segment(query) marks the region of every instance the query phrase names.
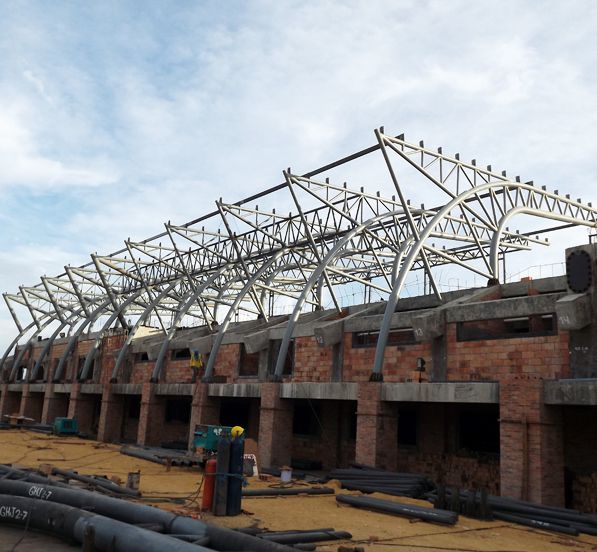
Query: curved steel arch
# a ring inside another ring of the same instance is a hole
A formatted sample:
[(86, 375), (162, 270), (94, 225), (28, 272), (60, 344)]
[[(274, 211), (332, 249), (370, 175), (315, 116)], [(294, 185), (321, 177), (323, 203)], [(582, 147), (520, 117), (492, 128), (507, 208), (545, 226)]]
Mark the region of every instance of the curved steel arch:
[(281, 379), (286, 358), (290, 342), (294, 328), (307, 297), (313, 288), (318, 282), (328, 265), (338, 257), (346, 244), (350, 242), (355, 236), (365, 231), (372, 225), (384, 219), (401, 215), (402, 210), (387, 213), (372, 218), (351, 230), (339, 241), (334, 246), (322, 260), (309, 279), (297, 301), (288, 322), (280, 347), (274, 373), (274, 379)]
[(37, 326), (36, 322), (34, 321), (27, 326), (21, 330), (8, 346), (0, 360), (0, 374), (4, 373), (3, 372), (5, 362), (13, 348), (18, 345), (18, 341), (30, 330)]
[(233, 303), (229, 308), (222, 323), (219, 328), (210, 353), (203, 380), (207, 382), (212, 379), (216, 357), (224, 337), (225, 332), (233, 315), (235, 314), (238, 307), (247, 294), (252, 290), (255, 284), (261, 276), (267, 272), (275, 262), (287, 253), (288, 249), (280, 249), (264, 264), (257, 271), (247, 282), (243, 288), (238, 294)]
[[(133, 294), (120, 304), (118, 309), (115, 309), (111, 315), (107, 320), (100, 331), (98, 336), (86, 356), (80, 376), (76, 378), (80, 381), (84, 381), (88, 378), (90, 369), (106, 331), (115, 320), (122, 317), (127, 306), (137, 299), (141, 295), (147, 291), (143, 288)], [(109, 303), (113, 303), (112, 297)]]
[[(198, 286), (195, 290), (191, 290), (186, 296), (187, 300), (177, 313), (159, 351), (151, 378), (150, 382), (157, 382), (161, 374), (163, 364), (168, 348), (170, 342), (174, 336), (177, 329), (177, 325), (187, 312), (198, 297), (224, 273), (232, 268), (234, 264), (230, 264), (223, 267)], [(186, 299), (182, 298), (181, 304)]]
[(166, 295), (176, 287), (184, 277), (173, 282), (159, 294), (154, 299), (147, 307), (138, 319), (133, 327), (129, 332), (125, 341), (119, 353), (111, 375), (110, 383), (117, 383), (118, 372), (126, 356), (129, 347), (133, 340), (138, 328), (142, 325), (165, 295)]
[[(596, 213), (592, 208), (559, 196), (559, 195), (538, 189), (531, 184), (515, 182), (492, 182), (474, 187), (461, 193), (441, 208), (433, 218), (419, 234), (419, 237), (412, 246), (405, 259), (387, 302), (379, 333), (372, 373), (372, 380), (383, 380), (382, 371), (384, 354), (391, 323), (391, 319), (396, 307), (399, 296), (409, 272), (421, 251), (425, 246), (425, 242), (435, 228), (450, 212), (453, 208), (461, 205), (469, 198), (482, 192), (505, 187), (528, 191), (552, 200), (571, 205), (578, 209), (584, 209), (594, 217)], [(497, 278), (497, 250), (501, 234), (507, 220), (517, 214), (526, 213), (552, 220), (567, 221), (572, 221), (576, 224), (593, 227), (597, 226), (597, 222), (570, 217), (546, 210), (524, 206), (514, 206), (502, 216), (499, 226), (495, 231), (491, 244), (491, 265), (493, 272), (490, 277)], [(511, 210), (512, 214), (508, 215)]]

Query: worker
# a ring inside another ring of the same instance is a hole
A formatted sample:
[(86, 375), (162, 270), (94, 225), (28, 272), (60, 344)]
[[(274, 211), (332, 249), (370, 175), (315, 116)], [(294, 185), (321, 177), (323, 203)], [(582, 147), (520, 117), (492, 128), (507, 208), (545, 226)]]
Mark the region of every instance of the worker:
[(240, 426), (234, 426), (231, 430), (231, 437), (234, 439), (241, 437), (244, 433), (244, 428)]

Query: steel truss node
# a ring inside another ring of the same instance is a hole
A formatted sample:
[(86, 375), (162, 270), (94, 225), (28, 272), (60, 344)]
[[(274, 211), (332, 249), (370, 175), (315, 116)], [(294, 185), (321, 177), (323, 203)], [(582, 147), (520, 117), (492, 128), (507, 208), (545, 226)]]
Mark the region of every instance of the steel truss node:
[[(340, 312), (346, 305), (346, 290), (361, 290), (364, 302), (387, 300), (372, 370), (372, 379), (382, 379), (382, 365), (391, 319), (410, 273), (421, 270), (434, 293), (442, 299), (434, 268), (448, 264), (458, 266), (488, 279), (500, 280), (500, 262), (507, 254), (549, 243), (538, 235), (572, 226), (596, 227), (597, 211), (588, 204), (507, 175), (443, 153), (442, 148), (434, 150), (383, 133), (383, 128), (375, 131), (377, 144), (301, 177), (286, 170), (281, 184), (237, 203), (216, 202), (216, 210), (184, 225), (166, 223), (164, 232), (142, 241), (124, 240), (125, 248), (108, 255), (91, 254), (91, 262), (79, 267), (66, 266), (65, 272), (55, 277), (42, 277), (40, 283), (2, 294), (18, 332), (0, 360), (3, 381), (15, 381), (25, 354), (43, 331), (50, 328), (52, 333), (34, 362), (27, 379), (35, 379), (57, 337), (69, 336), (54, 377), (59, 380), (79, 338), (94, 331), (94, 342), (77, 377), (88, 380), (103, 337), (116, 325), (126, 329), (127, 335), (111, 376), (117, 382), (133, 340), (142, 327), (151, 326), (164, 338), (155, 361), (152, 382), (162, 379), (165, 358), (179, 328), (184, 325), (203, 326), (214, 338), (204, 378), (213, 377), (217, 352), (232, 321), (256, 317), (266, 322), (276, 314), (276, 305), (283, 305), (290, 314), (273, 376), (280, 379), (293, 330), (302, 311), (323, 309), (328, 305)], [(396, 193), (390, 198), (317, 178), (366, 156), (378, 156)], [(431, 197), (444, 197), (444, 202), (434, 208), (414, 207), (409, 199), (413, 191), (404, 172), (409, 171), (428, 186)], [(536, 223), (530, 231), (510, 231), (507, 225), (517, 215), (528, 215)], [(285, 215), (253, 204), (256, 200), (293, 206), (293, 211)]]

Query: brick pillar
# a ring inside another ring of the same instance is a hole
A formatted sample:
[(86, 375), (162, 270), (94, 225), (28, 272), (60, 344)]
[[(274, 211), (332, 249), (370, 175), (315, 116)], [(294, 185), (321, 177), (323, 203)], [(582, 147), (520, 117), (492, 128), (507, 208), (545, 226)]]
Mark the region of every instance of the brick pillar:
[(47, 383), (45, 389), (45, 393), (41, 417), (41, 423), (46, 424), (52, 424), (56, 417), (63, 417), (67, 415), (68, 409), (68, 399), (62, 394), (58, 394), (54, 392), (55, 385), (51, 383)]
[(2, 390), (0, 398), (0, 420), (7, 421), (6, 415), (11, 415), (20, 411), (21, 393), (9, 391), (9, 384), (6, 383), (2, 385)]
[(337, 467), (340, 455), (339, 447), (340, 443), (339, 435), (340, 429), (340, 406), (338, 401), (331, 401), (327, 400), (322, 402), (321, 415), (321, 422), (323, 427), (322, 432), (322, 438), (324, 445), (321, 461), (324, 469), (333, 469)]
[(386, 469), (396, 469), (397, 461), (397, 415), (395, 405), (381, 400), (382, 382), (360, 382), (358, 388), (356, 455), (356, 462)]
[(81, 383), (72, 383), (70, 398), (69, 403), (67, 417), (76, 419), (78, 424), (79, 431), (87, 433), (94, 433), (94, 425), (96, 401), (93, 395), (85, 394), (81, 393)]
[(500, 383), (500, 485), (501, 495), (554, 506), (564, 506), (564, 464), (562, 418), (560, 408), (545, 406), (543, 396), (543, 380), (536, 376), (528, 375), (515, 375)]
[(19, 412), (20, 415), (35, 420), (36, 422), (40, 422), (42, 414), (43, 404), (43, 398), (41, 393), (30, 393), (30, 384), (24, 384), (22, 394)]
[(165, 398), (155, 395), (156, 384), (147, 382), (142, 385), (142, 393), (137, 438), (137, 443), (141, 445), (149, 445), (147, 446), (157, 445), (162, 441), (163, 433), (161, 430), (165, 422)]
[(281, 384), (269, 382), (261, 384), (261, 398), (258, 449), (259, 450), (258, 459), (260, 465), (266, 467), (277, 467), (290, 464), (291, 459), (293, 418), (294, 406), (291, 400), (280, 398)]
[(111, 392), (111, 385), (107, 383), (104, 387), (102, 398), (98, 431), (98, 441), (108, 441), (106, 442), (117, 441), (121, 439), (124, 410), (124, 404), (123, 397), (115, 394)]
[(193, 443), (195, 426), (199, 424), (218, 425), (220, 418), (220, 403), (219, 399), (213, 397), (209, 397), (208, 392), (208, 383), (199, 382), (195, 384), (192, 401), (189, 428), (189, 446)]

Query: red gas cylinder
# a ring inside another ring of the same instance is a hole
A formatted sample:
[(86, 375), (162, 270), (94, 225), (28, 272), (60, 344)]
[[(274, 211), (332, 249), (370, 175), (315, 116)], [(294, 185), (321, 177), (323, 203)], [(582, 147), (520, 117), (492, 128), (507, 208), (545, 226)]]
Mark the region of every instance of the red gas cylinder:
[(211, 459), (206, 462), (205, 469), (203, 491), (201, 509), (204, 511), (211, 510), (213, 502), (214, 494), (215, 481), (216, 467), (217, 463), (216, 459)]

